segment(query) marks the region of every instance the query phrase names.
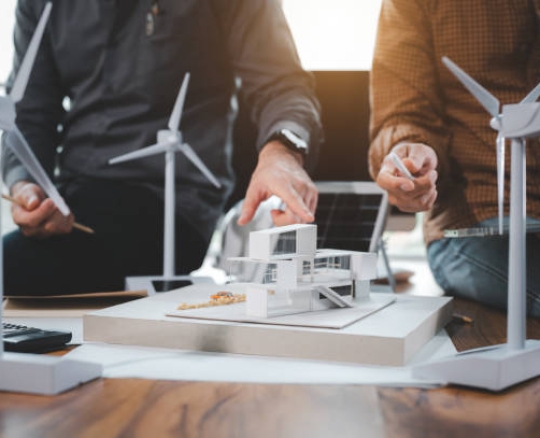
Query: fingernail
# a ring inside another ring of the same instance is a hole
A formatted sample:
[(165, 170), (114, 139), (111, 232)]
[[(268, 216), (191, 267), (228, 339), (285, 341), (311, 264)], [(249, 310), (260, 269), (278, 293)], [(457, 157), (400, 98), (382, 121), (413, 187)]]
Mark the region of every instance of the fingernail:
[(403, 183), (405, 184), (400, 185), (400, 189), (407, 192), (412, 191), (414, 188), (414, 186), (412, 186), (409, 184)]
[(30, 197), (27, 202), (27, 206), (29, 207), (35, 202), (38, 200), (37, 196), (34, 195), (30, 196)]

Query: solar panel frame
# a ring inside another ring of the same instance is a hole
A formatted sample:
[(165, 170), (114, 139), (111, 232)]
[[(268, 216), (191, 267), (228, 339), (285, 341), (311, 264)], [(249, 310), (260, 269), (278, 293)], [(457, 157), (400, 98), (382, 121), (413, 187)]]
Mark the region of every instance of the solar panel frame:
[(318, 227), (317, 247), (367, 252), (377, 252), (379, 241), (383, 232), (388, 212), (388, 199), (386, 191), (382, 190), (375, 182), (363, 181), (317, 181), (316, 185), (319, 192), (319, 200), (315, 220)]

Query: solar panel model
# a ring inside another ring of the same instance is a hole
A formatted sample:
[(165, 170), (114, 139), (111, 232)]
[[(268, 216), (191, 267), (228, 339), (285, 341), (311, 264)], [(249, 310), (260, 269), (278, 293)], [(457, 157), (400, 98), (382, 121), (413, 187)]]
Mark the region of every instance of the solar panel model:
[(387, 194), (373, 182), (316, 182), (319, 193), (319, 198), (315, 221), (318, 227), (317, 247), (367, 252), (376, 252), (379, 240), (383, 230), (387, 212)]

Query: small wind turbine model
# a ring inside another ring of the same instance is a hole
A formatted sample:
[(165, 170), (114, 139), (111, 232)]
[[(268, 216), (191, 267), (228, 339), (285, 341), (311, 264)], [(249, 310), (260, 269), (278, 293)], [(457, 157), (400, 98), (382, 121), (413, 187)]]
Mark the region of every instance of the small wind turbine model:
[[(435, 378), (451, 383), (484, 388), (497, 391), (540, 375), (540, 340), (526, 340), (526, 176), (526, 148), (525, 139), (540, 136), (540, 103), (534, 103), (540, 91), (540, 83), (521, 103), (503, 106), (502, 114), (497, 116), (496, 126), (500, 137), (511, 139), (511, 173), (509, 259), (507, 343), (491, 347), (463, 352), (448, 359), (417, 366), (413, 370), (413, 376), (421, 378)], [(487, 97), (493, 101), (488, 92), (467, 75), (462, 74), (457, 76), (478, 100), (482, 102)]]
[[(451, 60), (447, 57), (443, 57), (442, 61), (447, 67), (480, 103), (492, 117), (490, 124), (491, 128), (498, 132), (496, 143), (497, 165), (498, 206), (499, 226), (499, 234), (503, 234), (504, 198), (505, 156), (505, 138), (501, 131), (501, 126), (502, 114), (499, 113), (500, 109), (500, 104), (499, 100), (473, 79)], [(540, 83), (519, 103), (522, 104), (535, 102), (540, 95)]]
[[(57, 394), (80, 384), (100, 377), (102, 373), (101, 365), (51, 356), (22, 353), (4, 353), (1, 340), (2, 328), (0, 324), (0, 390), (44, 394)], [(15, 103), (23, 97), (31, 71), (51, 9), (52, 4), (47, 2), (20, 69), (9, 97), (0, 97), (0, 129), (15, 132), (18, 141), (9, 144), (15, 154), (26, 167), (38, 183), (42, 184), (44, 179), (49, 182), (49, 186), (41, 185), (53, 200), (63, 214), (69, 214), (69, 210), (51, 182), (34, 156), (22, 134), (15, 125)], [(0, 246), (0, 303), (3, 295), (3, 277), (2, 273), (3, 265)], [(0, 306), (0, 323), (2, 319)]]
[(37, 54), (43, 33), (49, 17), (52, 5), (47, 3), (28, 48), (19, 70), (11, 91), (9, 95), (0, 97), (0, 129), (6, 132), (12, 132), (14, 135), (5, 142), (10, 148), (19, 160), (32, 175), (36, 181), (53, 201), (62, 214), (66, 216), (71, 212), (68, 207), (52, 182), (45, 172), (29, 146), (26, 140), (16, 125), (16, 111), (15, 104), (23, 98), (35, 58)]
[(163, 287), (159, 287), (159, 291), (167, 291), (193, 282), (207, 282), (212, 280), (204, 277), (180, 276), (175, 276), (175, 156), (177, 152), (182, 152), (206, 177), (215, 187), (220, 188), (221, 184), (201, 160), (192, 148), (185, 142), (179, 129), (190, 76), (186, 73), (177, 97), (176, 102), (168, 123), (168, 129), (159, 131), (157, 137), (157, 144), (111, 159), (108, 164), (114, 164), (144, 157), (151, 156), (161, 153), (165, 153), (165, 191), (164, 214), (164, 258), (163, 276), (131, 277), (126, 277), (126, 290), (146, 289), (149, 295), (154, 293), (158, 290), (157, 285), (163, 284)]

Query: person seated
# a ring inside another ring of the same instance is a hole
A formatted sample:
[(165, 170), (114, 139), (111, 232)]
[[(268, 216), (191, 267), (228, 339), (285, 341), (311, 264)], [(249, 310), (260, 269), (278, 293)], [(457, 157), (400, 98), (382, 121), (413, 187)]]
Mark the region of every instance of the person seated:
[[(63, 216), (9, 149), (11, 134), (3, 135), (2, 168), (4, 181), (18, 204), (12, 206), (13, 220), (20, 227), (3, 238), (5, 292), (10, 296), (62, 294), (123, 290), (125, 276), (161, 275), (163, 263), (163, 155), (110, 166), (109, 159), (154, 144), (158, 130), (165, 129), (184, 75), (189, 72), (191, 77), (180, 128), (183, 136), (219, 181), (222, 187), (218, 190), (181, 154), (176, 154), (176, 274), (187, 274), (201, 266), (217, 220), (233, 185), (231, 132), (236, 113), (235, 100), (239, 78), (258, 127), (258, 161), (246, 193), (240, 224), (248, 224), (262, 201), (275, 194), (283, 200), (286, 209), (271, 212), (275, 225), (313, 221), (317, 202), (317, 190), (306, 170), (316, 155), (321, 131), (319, 110), (311, 75), (302, 69), (279, 0), (230, 0), (142, 1), (71, 0), (55, 2), (24, 98), (17, 104), (17, 124), (72, 211), (68, 217)], [(19, 0), (16, 13), (14, 68), (11, 77), (12, 84), (46, 1), (42, 0)], [(74, 219), (96, 230), (92, 236), (73, 229)]]
[[(425, 212), (424, 237), (426, 241), (428, 261), (436, 281), (448, 294), (472, 299), (488, 305), (505, 308), (507, 304), (508, 274), (508, 236), (445, 238), (442, 230), (497, 225), (498, 217), (496, 155), (496, 133), (490, 126), (490, 116), (440, 60), (444, 55), (450, 58), (504, 104), (520, 102), (540, 81), (540, 41), (537, 37), (539, 22), (534, 1), (522, 0), (494, 5), (492, 1), (456, 2), (393, 0), (383, 0), (371, 78), (371, 122), (370, 171), (377, 183), (388, 192), (390, 202), (406, 212)], [(533, 139), (527, 148), (527, 215), (530, 223), (540, 223), (540, 152), (538, 139)], [(540, 240), (537, 234), (527, 234), (527, 291), (528, 313), (540, 317)], [(412, 182), (399, 171), (388, 155), (393, 150), (416, 179)], [(509, 177), (505, 182), (505, 213), (509, 211)], [(509, 159), (505, 164), (509, 174)]]

